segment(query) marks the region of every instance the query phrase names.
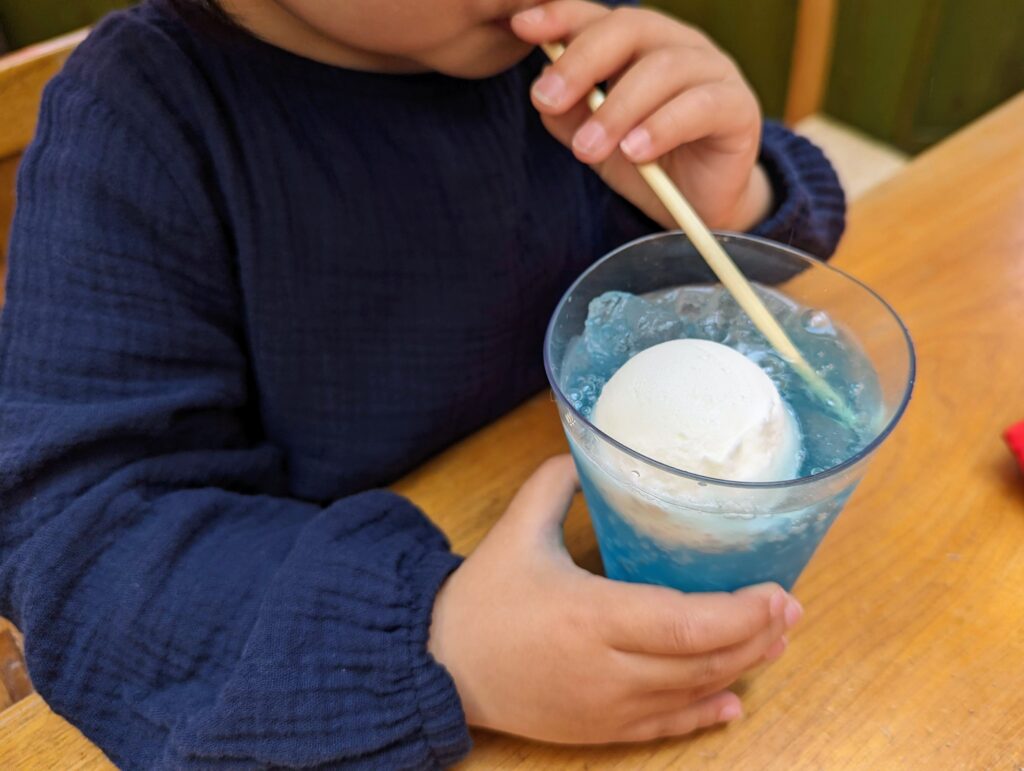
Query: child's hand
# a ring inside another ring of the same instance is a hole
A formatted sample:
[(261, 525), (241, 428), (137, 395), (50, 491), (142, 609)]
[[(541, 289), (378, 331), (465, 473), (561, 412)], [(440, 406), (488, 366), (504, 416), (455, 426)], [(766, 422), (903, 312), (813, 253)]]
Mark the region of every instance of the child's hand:
[[(699, 31), (654, 11), (634, 8), (611, 9), (585, 0), (552, 0), (513, 16), (512, 31), (527, 43), (566, 42), (567, 50), (558, 62), (548, 67), (532, 88), (533, 101), (550, 132), (596, 170), (610, 186), (667, 228), (677, 227), (631, 164), (658, 160), (710, 227), (747, 231), (767, 215), (771, 205), (771, 187), (764, 173), (756, 164), (762, 126), (758, 101), (732, 60)], [(611, 82), (605, 104), (591, 117), (585, 97), (598, 83)]]
[(435, 604), (428, 649), (453, 676), (470, 724), (547, 741), (569, 743), (603, 743), (641, 740), (682, 734), (739, 716), (741, 709), (738, 697), (725, 689), (748, 669), (781, 656), (786, 646), (783, 632), (800, 618), (802, 608), (777, 585), (760, 585), (729, 594), (686, 594), (665, 588), (617, 582), (586, 573), (572, 562), (562, 543), (561, 523), (578, 483), (569, 455), (549, 460), (525, 483), (501, 520), (443, 587)]

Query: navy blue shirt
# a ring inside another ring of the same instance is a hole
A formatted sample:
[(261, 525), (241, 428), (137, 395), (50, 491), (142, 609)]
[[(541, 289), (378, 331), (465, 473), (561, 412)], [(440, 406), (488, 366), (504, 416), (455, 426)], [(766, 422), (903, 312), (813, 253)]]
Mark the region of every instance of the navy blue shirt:
[[(566, 286), (602, 252), (656, 228), (545, 132), (527, 97), (542, 60), (536, 55), (498, 76), (470, 82), (436, 74), (386, 76), (338, 69), (294, 56), (242, 34), (183, 17), (165, 0), (153, 0), (102, 23), (47, 89), (36, 139), (22, 162), (0, 339), (0, 608), (24, 630), (30, 672), (42, 696), (124, 767), (236, 765), (427, 767), (451, 764), (469, 749), (468, 734), (453, 681), (425, 650), (436, 589), (459, 562), (442, 535), (407, 500), (379, 488), (544, 387), (540, 342), (547, 319)], [(843, 228), (844, 200), (832, 169), (816, 147), (771, 123), (765, 127), (761, 158), (775, 189), (778, 207), (755, 232), (827, 257)]]

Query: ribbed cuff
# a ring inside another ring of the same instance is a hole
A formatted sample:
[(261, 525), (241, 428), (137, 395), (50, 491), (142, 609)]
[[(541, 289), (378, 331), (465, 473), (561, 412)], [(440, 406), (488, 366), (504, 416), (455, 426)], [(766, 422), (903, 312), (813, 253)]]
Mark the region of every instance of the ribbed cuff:
[(434, 759), (440, 768), (452, 765), (463, 757), (472, 745), (461, 702), (453, 680), (445, 668), (426, 651), (435, 597), (445, 580), (461, 564), (461, 557), (449, 552), (431, 552), (416, 564), (409, 579), (410, 584), (419, 588), (411, 619), (410, 648), (411, 665), (418, 694), (419, 710), (423, 720), (423, 730)]
[(839, 180), (829, 161), (816, 145), (774, 122), (766, 121), (763, 130), (761, 153), (759, 159), (772, 184), (776, 207), (772, 214), (751, 232), (757, 235), (794, 246), (822, 259), (827, 259), (835, 250), (845, 226), (846, 199)]

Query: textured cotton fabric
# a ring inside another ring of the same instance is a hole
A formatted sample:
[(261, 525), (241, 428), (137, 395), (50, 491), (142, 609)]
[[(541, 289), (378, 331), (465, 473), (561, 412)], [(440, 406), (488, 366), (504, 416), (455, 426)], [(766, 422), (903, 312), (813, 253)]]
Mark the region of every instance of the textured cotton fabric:
[[(527, 97), (542, 60), (537, 55), (493, 79), (463, 81), (435, 74), (393, 77), (347, 71), (308, 61), (226, 29), (199, 28), (161, 0), (113, 16), (92, 34), (46, 91), (37, 137), (22, 163), (0, 340), (0, 611), (25, 631), (30, 672), (42, 696), (123, 767), (441, 767), (459, 759), (470, 743), (454, 683), (425, 650), (432, 604), (439, 586), (458, 563), (442, 534), (409, 501), (379, 488), (543, 388), (541, 334), (558, 298), (575, 277), (606, 250), (656, 228), (546, 134)], [(844, 200), (835, 176), (818, 149), (774, 124), (764, 130), (762, 159), (775, 187), (778, 207), (756, 232), (827, 257), (843, 229)]]

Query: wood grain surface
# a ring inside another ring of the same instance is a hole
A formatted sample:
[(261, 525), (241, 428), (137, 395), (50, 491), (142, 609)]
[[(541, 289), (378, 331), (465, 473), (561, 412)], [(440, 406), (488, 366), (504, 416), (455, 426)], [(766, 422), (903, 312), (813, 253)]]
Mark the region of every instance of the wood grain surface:
[[(550, 747), (479, 731), (465, 769), (666, 769), (1015, 769), (1024, 765), (1024, 481), (999, 438), (1002, 428), (1024, 415), (1024, 98), (1018, 97), (915, 161), (906, 171), (856, 203), (836, 263), (878, 289), (905, 319), (917, 344), (919, 385), (905, 421), (879, 453), (866, 478), (795, 588), (808, 613), (783, 659), (741, 683), (747, 716), (730, 726), (691, 737), (646, 745), (592, 748)], [(424, 507), (448, 533), (458, 551), (470, 550), (498, 517), (518, 485), (543, 458), (566, 449), (552, 402), (546, 393), (421, 468), (394, 487)], [(104, 768), (98, 753), (35, 695), (0, 713), (0, 768)], [(597, 567), (597, 553), (582, 505), (577, 500), (566, 526), (566, 542), (586, 567)]]
[(40, 102), (44, 86), (61, 68), (69, 55), (86, 36), (88, 30), (79, 30), (58, 38), (0, 57), (0, 158), (21, 153), (34, 135)]
[(0, 768), (22, 771), (75, 771), (113, 768), (101, 751), (84, 738), (78, 730), (51, 712), (37, 694), (33, 695), (0, 712)]

